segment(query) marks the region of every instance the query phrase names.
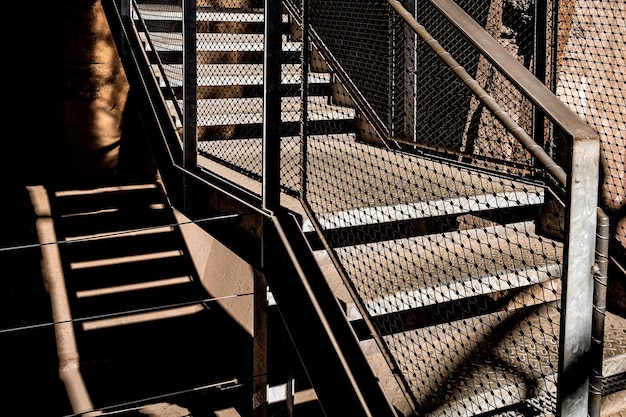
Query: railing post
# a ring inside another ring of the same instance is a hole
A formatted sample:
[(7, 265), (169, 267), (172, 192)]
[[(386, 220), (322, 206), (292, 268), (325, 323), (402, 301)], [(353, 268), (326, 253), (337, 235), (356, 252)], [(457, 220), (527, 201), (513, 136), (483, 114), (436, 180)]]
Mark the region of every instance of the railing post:
[(571, 171), (568, 177), (566, 207), (568, 211), (565, 232), (566, 239), (565, 270), (565, 277), (563, 297), (563, 312), (561, 318), (561, 350), (560, 361), (558, 415), (565, 417), (586, 417), (588, 409), (592, 330), (595, 251), (595, 239), (597, 220), (597, 204), (599, 176), (599, 142), (597, 137), (591, 138), (573, 138), (571, 161)]
[[(195, 169), (197, 162), (197, 68), (196, 35), (196, 0), (183, 0), (182, 4), (183, 24), (183, 120), (183, 166), (187, 169)], [(186, 209), (190, 209), (191, 200), (187, 198), (187, 185), (185, 182), (184, 187), (185, 191), (183, 201)]]
[(273, 211), (279, 206), (280, 200), (280, 136), (281, 114), (281, 65), (282, 43), (281, 35), (282, 7), (282, 0), (265, 0), (265, 26), (264, 49), (264, 78), (263, 113), (263, 154), (262, 195), (263, 209)]
[(125, 18), (129, 18), (131, 15), (131, 0), (121, 0), (121, 4), (120, 11), (121, 16)]
[(306, 199), (308, 173), (307, 175), (308, 153), (308, 106), (309, 84), (310, 49), (309, 34), (309, 25), (308, 0), (301, 0), (300, 4), (301, 12), (301, 41), (302, 45), (301, 60), (302, 65), (301, 74), (301, 127), (300, 131), (301, 137), (301, 190), (300, 194), (302, 199)]
[[(281, 71), (282, 39), (281, 35), (282, 11), (282, 0), (264, 0), (264, 9), (263, 113), (262, 162), (262, 210), (272, 214), (280, 207), (280, 148), (281, 104)], [(268, 350), (269, 339), (276, 336), (270, 333), (267, 299), (264, 304), (256, 305), (260, 308), (255, 311), (255, 350), (254, 365), (255, 373), (265, 369), (265, 377), (255, 379), (253, 413), (253, 417), (265, 417), (268, 413), (267, 391), (269, 390), (267, 361), (270, 354)], [(279, 262), (278, 240), (271, 221), (265, 217), (262, 227), (261, 248), (261, 261), (263, 274), (277, 275), (276, 266)], [(267, 290), (262, 294), (257, 294), (260, 288), (255, 288), (255, 299), (268, 296)], [(264, 340), (257, 340), (257, 335), (261, 336)], [(258, 272), (254, 275), (262, 275)]]
[[(533, 52), (532, 56), (533, 64), (533, 72), (536, 78), (540, 80), (545, 86), (546, 78), (546, 55), (547, 51), (546, 47), (547, 25), (547, 4), (546, 0), (536, 0), (534, 7), (534, 29)], [(533, 139), (545, 149), (545, 116), (543, 111), (537, 106), (533, 104), (532, 109)]]
[(268, 367), (268, 298), (267, 283), (263, 274), (258, 271), (254, 271), (254, 306), (253, 319), (254, 323), (253, 344), (253, 372), (252, 413), (253, 417), (267, 417), (268, 413), (267, 407)]
[(598, 207), (598, 221), (596, 239), (596, 264), (594, 270), (594, 302), (592, 334), (592, 351), (591, 355), (592, 367), (592, 372), (590, 386), (590, 395), (588, 411), (589, 417), (599, 417), (602, 398), (603, 384), (603, 363), (604, 329), (605, 323), (608, 276), (610, 227), (609, 217)]

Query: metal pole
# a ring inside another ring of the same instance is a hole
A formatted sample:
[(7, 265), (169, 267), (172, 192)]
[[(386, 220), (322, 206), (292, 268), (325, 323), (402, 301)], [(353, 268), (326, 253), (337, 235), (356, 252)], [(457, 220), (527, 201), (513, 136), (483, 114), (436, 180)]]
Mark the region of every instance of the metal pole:
[[(185, 169), (194, 170), (197, 164), (197, 77), (196, 28), (196, 0), (184, 0), (182, 4), (183, 22), (183, 139), (183, 166)], [(184, 191), (183, 202), (186, 210), (191, 210), (192, 198), (188, 198), (187, 181), (187, 177), (183, 177), (184, 182), (183, 187)]]
[[(546, 39), (547, 33), (546, 29), (547, 25), (547, 7), (546, 0), (536, 0), (534, 8), (534, 39), (533, 54), (532, 58), (533, 62), (533, 70), (535, 77), (545, 84), (546, 72)], [(539, 144), (545, 149), (545, 114), (538, 106), (534, 105), (532, 114), (533, 120), (533, 138), (535, 142)]]
[(268, 414), (267, 409), (267, 371), (268, 373), (267, 364), (268, 359), (267, 342), (268, 296), (267, 283), (263, 274), (255, 270), (254, 273), (254, 311), (253, 363), (253, 384), (252, 413), (253, 417), (267, 417)]
[(597, 205), (599, 174), (599, 142), (597, 138), (586, 138), (574, 137), (572, 142), (571, 169), (567, 186), (568, 193), (566, 207), (568, 211), (565, 230), (566, 244), (564, 271), (565, 275), (563, 301), (563, 312), (561, 318), (561, 348), (559, 372), (558, 415), (564, 417), (587, 417), (588, 407), (593, 304), (593, 278), (592, 274), (595, 263), (594, 254), (597, 219)]
[(131, 1), (129, 0), (121, 0), (121, 5), (120, 12), (121, 16), (125, 18), (129, 18), (131, 15)]
[(280, 142), (281, 108), (281, 66), (282, 44), (281, 32), (282, 16), (282, 0), (265, 0), (264, 78), (263, 113), (263, 164), (262, 197), (263, 209), (272, 212), (280, 205)]
[(602, 397), (603, 377), (603, 348), (607, 290), (608, 278), (608, 259), (610, 228), (608, 216), (600, 209), (598, 209), (598, 223), (596, 237), (596, 267), (594, 271), (594, 304), (592, 328), (592, 351), (591, 355), (592, 367), (592, 371), (589, 395), (590, 395), (588, 416), (593, 417), (599, 417)]
[(301, 198), (306, 200), (307, 196), (307, 189), (308, 139), (308, 92), (309, 84), (308, 79), (309, 75), (310, 53), (309, 51), (310, 45), (309, 41), (308, 4), (307, 0), (301, 0), (301, 16), (302, 26), (301, 31), (302, 41), (301, 63), (302, 67), (301, 72), (301, 152)]

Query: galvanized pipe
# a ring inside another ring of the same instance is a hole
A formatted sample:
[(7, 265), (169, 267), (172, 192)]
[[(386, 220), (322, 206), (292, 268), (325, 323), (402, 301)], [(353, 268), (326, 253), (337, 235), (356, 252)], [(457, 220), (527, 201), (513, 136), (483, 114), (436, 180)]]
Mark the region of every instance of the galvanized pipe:
[(562, 185), (566, 185), (567, 177), (565, 172), (533, 139), (526, 131), (515, 122), (509, 114), (500, 107), (497, 103), (479, 84), (426, 30), (402, 5), (398, 0), (388, 0), (388, 2), (394, 10), (400, 14), (404, 19), (424, 41), (450, 68), (459, 78), (493, 114), (518, 140)]
[(594, 273), (594, 288), (591, 353), (592, 371), (589, 390), (589, 408), (588, 415), (591, 417), (599, 417), (602, 397), (603, 377), (603, 354), (604, 328), (607, 304), (606, 305), (607, 291), (609, 258), (608, 260), (609, 247), (610, 229), (609, 218), (602, 209), (598, 208), (598, 214), (596, 240), (595, 264)]

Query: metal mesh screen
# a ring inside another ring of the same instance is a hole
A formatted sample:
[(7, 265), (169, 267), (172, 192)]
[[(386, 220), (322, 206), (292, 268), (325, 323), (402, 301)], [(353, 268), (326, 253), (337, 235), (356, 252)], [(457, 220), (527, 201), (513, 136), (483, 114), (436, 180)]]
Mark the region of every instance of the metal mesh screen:
[[(196, 1), (196, 71), (197, 147), (200, 165), (210, 168), (230, 178), (233, 172), (260, 182), (262, 175), (263, 100), (264, 78), (264, 17), (263, 2), (239, 0)], [(182, 7), (178, 1), (154, 4), (138, 2), (138, 15), (143, 21), (148, 33), (146, 37), (152, 56), (153, 66), (182, 137), (183, 101), (183, 54)], [(301, 103), (302, 68), (301, 61), (301, 46), (298, 27), (291, 25), (286, 13), (283, 18), (282, 55), (281, 151), (282, 155), (281, 180), (283, 189), (292, 194), (299, 183), (300, 130), (303, 107)], [(312, 91), (323, 91), (330, 75), (322, 74), (311, 77)], [(312, 106), (320, 99), (311, 97)]]
[(164, 97), (167, 101), (170, 112), (179, 132), (182, 128), (182, 90), (183, 86), (182, 45), (182, 5), (172, 2), (164, 3), (140, 2), (133, 3), (132, 15), (140, 31), (140, 35), (144, 43), (144, 47), (152, 65), (153, 71), (162, 90)]
[(626, 79), (626, 59), (625, 44), (626, 12), (622, 1), (610, 1), (567, 0), (559, 2), (560, 6), (556, 12), (559, 24), (554, 47), (556, 51), (555, 75), (556, 94), (575, 112), (599, 133), (601, 142), (601, 167), (602, 171), (600, 204), (613, 217), (611, 222), (615, 240), (613, 246), (621, 255), (621, 261), (626, 263), (626, 183), (624, 176), (626, 169)]
[[(360, 314), (371, 321), (416, 408), (426, 415), (467, 416), (491, 412), (501, 408), (550, 411), (556, 399), (562, 265), (562, 243), (537, 232), (535, 220), (548, 192), (538, 179), (532, 157), (524, 150), (512, 133), (411, 27), (383, 1), (314, 1), (310, 3), (312, 40), (311, 67), (322, 57), (338, 80), (332, 102), (357, 107), (356, 134), (317, 131), (306, 138), (306, 201), (329, 250), (356, 299)], [(420, 2), (412, 11), (427, 30), (523, 130), (533, 133), (532, 107), (513, 84), (493, 66), (429, 2)], [(502, 10), (492, 11), (487, 3), (476, 5), (482, 25)], [(361, 99), (372, 107), (357, 106)]]
[[(567, 138), (486, 55), (480, 52), (433, 1), (406, 1), (402, 3), (431, 38), (424, 39), (386, 0), (310, 0), (285, 3), (282, 40), (281, 183), (284, 192), (301, 196), (311, 218), (304, 231), (318, 234), (354, 299), (357, 315), (371, 323), (381, 341), (380, 346), (415, 409), (432, 416), (471, 416), (505, 410), (513, 415), (533, 415), (555, 411), (560, 328), (564, 212), (561, 189), (519, 141), (521, 136), (533, 139), (567, 169)], [(551, 2), (507, 0), (459, 0), (457, 4), (521, 63), (602, 133), (605, 204), (623, 217), (624, 173), (624, 73), (614, 70), (623, 57), (606, 45), (618, 45), (625, 13), (614, 2), (562, 1), (557, 14)], [(202, 165), (230, 178), (234, 172), (258, 182), (262, 177), (264, 11), (261, 2), (233, 0), (203, 0), (196, 3), (198, 153)], [(175, 117), (182, 118), (182, 62), (181, 6), (139, 4), (138, 8), (148, 31), (147, 50), (156, 53), (154, 67)], [(432, 46), (436, 42), (458, 65), (453, 69)], [(301, 23), (309, 22), (304, 44)], [(611, 62), (598, 64), (598, 54)]]

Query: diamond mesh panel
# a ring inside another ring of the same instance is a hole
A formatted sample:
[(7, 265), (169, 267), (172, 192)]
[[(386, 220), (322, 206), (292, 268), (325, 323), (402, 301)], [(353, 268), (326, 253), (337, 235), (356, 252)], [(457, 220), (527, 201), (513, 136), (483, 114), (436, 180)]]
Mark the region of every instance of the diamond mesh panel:
[(601, 194), (601, 205), (610, 214), (614, 240), (613, 245), (622, 262), (626, 264), (626, 182), (624, 178), (626, 171), (626, 81), (626, 55), (625, 40), (626, 12), (623, 2), (616, 0), (606, 1), (568, 0), (561, 1), (557, 16), (559, 25), (555, 46), (556, 54), (555, 82), (557, 95), (576, 113), (598, 132), (601, 142), (601, 167), (602, 171)]
[(183, 117), (180, 102), (182, 98), (183, 73), (182, 60), (182, 7), (175, 2), (165, 3), (140, 2), (133, 2), (132, 16), (137, 27), (141, 30), (140, 35), (144, 43), (144, 47), (152, 65), (153, 70), (178, 130), (181, 131), (182, 127), (181, 121)]
[[(306, 202), (314, 216), (313, 220), (355, 297), (360, 314), (371, 320), (382, 339), (381, 348), (388, 353), (417, 409), (426, 415), (465, 416), (483, 414), (502, 408), (535, 409), (535, 404), (555, 404), (558, 352), (563, 243), (536, 230), (539, 206), (552, 196), (534, 173), (539, 169), (509, 129), (440, 58), (384, 1), (314, 1), (310, 2), (311, 12), (312, 46), (319, 53), (311, 55), (311, 66), (323, 66), (314, 61), (322, 58), (338, 80), (332, 102), (357, 107), (356, 134), (317, 131), (306, 138)], [(429, 32), (525, 132), (533, 131), (532, 107), (513, 83), (491, 64), (429, 2), (421, 2), (412, 10)], [(500, 13), (481, 3), (474, 8), (481, 11), (480, 23), (494, 25), (492, 14)], [(550, 225), (563, 223), (562, 212), (556, 199)], [(359, 106), (361, 99), (370, 106)]]
[[(539, 112), (508, 77), (488, 60), (431, 1), (404, 1), (404, 6), (433, 38), (426, 41), (384, 0), (308, 0), (304, 11), (301, 1), (287, 2), (283, 18), (281, 160), (281, 186), (285, 192), (301, 196), (311, 215), (309, 233), (315, 229), (353, 295), (357, 313), (371, 322), (381, 338), (380, 345), (416, 410), (428, 416), (472, 416), (506, 408), (503, 415), (548, 414), (555, 411), (562, 272), (564, 211), (559, 187), (518, 140), (521, 133), (539, 142), (567, 170), (567, 138)], [(612, 2), (563, 1), (557, 14), (550, 0), (544, 5), (531, 0), (460, 0), (456, 3), (521, 63), (551, 88), (603, 135), (604, 205), (623, 217), (624, 165), (623, 74), (613, 64), (624, 61), (619, 52), (619, 27), (624, 27), (624, 12)], [(263, 67), (263, 2), (232, 0), (197, 2), (198, 152), (204, 165), (222, 173), (233, 172), (258, 182), (262, 177)], [(150, 34), (147, 49), (158, 52), (153, 63), (174, 116), (182, 118), (182, 45), (180, 6), (138, 5)], [(431, 46), (434, 39), (471, 78), (462, 80)], [(304, 12), (308, 16), (310, 44), (303, 49), (300, 26)], [(502, 111), (489, 108), (483, 96), (492, 100)], [(475, 84), (485, 93), (477, 95)]]

